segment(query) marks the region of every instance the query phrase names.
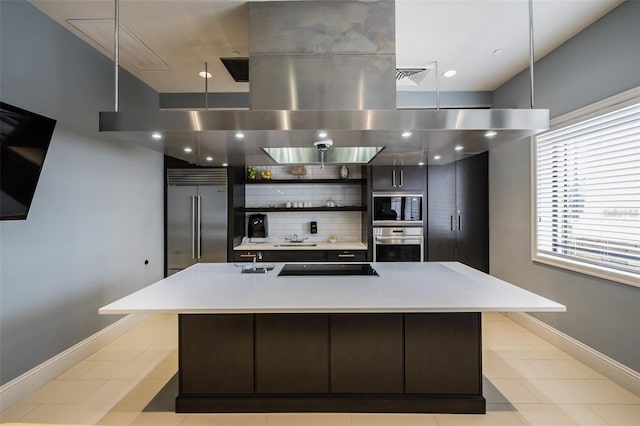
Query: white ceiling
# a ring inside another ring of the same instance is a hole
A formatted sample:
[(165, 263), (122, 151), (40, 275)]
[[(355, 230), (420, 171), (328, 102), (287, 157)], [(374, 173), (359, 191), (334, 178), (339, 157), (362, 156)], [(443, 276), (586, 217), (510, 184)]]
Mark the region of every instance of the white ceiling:
[[(527, 67), (529, 57), (528, 0), (396, 0), (396, 67), (426, 67), (437, 61), (440, 72), (453, 68), (459, 73), (451, 79), (439, 78), (439, 89), (446, 91), (491, 91)], [(120, 21), (170, 67), (167, 71), (139, 71), (123, 62), (124, 68), (159, 92), (204, 92), (204, 80), (197, 75), (206, 62), (214, 77), (208, 81), (208, 92), (245, 92), (249, 90), (248, 83), (235, 83), (217, 58), (237, 55), (248, 56), (248, 3), (240, 0), (120, 0)], [(536, 56), (538, 60), (622, 2), (618, 0), (533, 0)], [(114, 18), (114, 0), (30, 0), (32, 4), (108, 56), (113, 55), (69, 24), (68, 20)], [(435, 89), (435, 75), (431, 72), (418, 87), (404, 87), (400, 90), (418, 90), (431, 91)], [(502, 54), (492, 54), (496, 49), (503, 49)]]

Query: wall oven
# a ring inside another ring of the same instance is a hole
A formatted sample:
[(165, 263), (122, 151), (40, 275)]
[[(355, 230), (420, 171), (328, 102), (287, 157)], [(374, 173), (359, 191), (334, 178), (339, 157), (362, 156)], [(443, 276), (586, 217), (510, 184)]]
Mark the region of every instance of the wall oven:
[(422, 227), (373, 227), (373, 262), (420, 262), (424, 261), (424, 252), (423, 248), (424, 240)]
[(423, 222), (423, 193), (389, 192), (373, 192), (372, 196), (373, 216), (373, 226), (404, 226), (409, 225), (418, 226), (422, 226)]

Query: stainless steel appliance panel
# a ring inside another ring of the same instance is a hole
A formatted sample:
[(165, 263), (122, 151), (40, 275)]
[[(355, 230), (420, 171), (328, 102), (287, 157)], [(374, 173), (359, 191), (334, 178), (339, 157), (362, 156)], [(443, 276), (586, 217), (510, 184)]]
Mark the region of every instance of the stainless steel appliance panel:
[(184, 269), (196, 263), (196, 259), (194, 255), (194, 198), (197, 194), (197, 186), (169, 186), (167, 189), (167, 262), (168, 269)]
[(167, 261), (167, 275), (171, 275), (198, 262), (227, 262), (227, 188), (226, 169), (211, 169), (168, 169), (167, 174)]
[(373, 258), (374, 262), (401, 262), (408, 261), (415, 262), (424, 260), (424, 242), (423, 229), (420, 227), (377, 227), (373, 229), (373, 241), (374, 245)]
[(374, 192), (372, 196), (373, 214), (373, 226), (383, 226), (416, 225), (423, 225), (423, 193), (389, 192)]
[[(210, 186), (198, 186), (199, 208), (198, 216), (200, 233), (199, 250), (197, 254), (197, 262), (227, 262), (227, 194), (225, 185), (212, 185)], [(196, 241), (196, 248), (198, 248), (198, 241)]]

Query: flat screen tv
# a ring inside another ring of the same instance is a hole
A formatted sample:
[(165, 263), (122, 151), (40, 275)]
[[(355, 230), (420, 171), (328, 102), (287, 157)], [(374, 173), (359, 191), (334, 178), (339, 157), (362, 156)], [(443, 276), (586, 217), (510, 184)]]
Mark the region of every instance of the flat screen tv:
[(0, 159), (0, 220), (15, 220), (26, 219), (35, 191), (54, 129), (57, 121), (5, 103), (0, 101), (0, 138), (1, 142)]

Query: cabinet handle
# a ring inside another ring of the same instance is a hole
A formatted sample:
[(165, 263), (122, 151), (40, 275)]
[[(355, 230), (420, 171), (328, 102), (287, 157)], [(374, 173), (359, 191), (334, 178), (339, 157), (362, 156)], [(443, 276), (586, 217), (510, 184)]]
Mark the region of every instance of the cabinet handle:
[(392, 185), (395, 189), (396, 185), (396, 171), (394, 168), (392, 171)]
[(453, 215), (450, 215), (450, 231), (454, 231), (453, 219)]
[(338, 257), (341, 258), (354, 258), (355, 256), (355, 254), (338, 254)]
[(458, 231), (461, 231), (461, 215), (458, 215)]
[(401, 169), (400, 172), (400, 178), (399, 187), (401, 188), (403, 187), (404, 173), (403, 169)]
[(256, 256), (256, 254), (242, 254), (238, 257), (245, 258), (255, 258)]

